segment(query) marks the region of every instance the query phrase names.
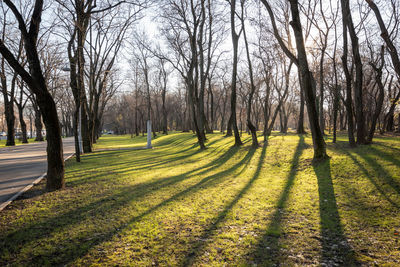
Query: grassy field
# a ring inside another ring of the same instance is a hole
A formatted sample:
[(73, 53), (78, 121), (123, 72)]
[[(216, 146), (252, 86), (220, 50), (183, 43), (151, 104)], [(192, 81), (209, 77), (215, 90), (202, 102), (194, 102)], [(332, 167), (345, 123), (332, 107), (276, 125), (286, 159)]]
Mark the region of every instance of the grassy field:
[[(199, 151), (195, 137), (188, 132), (156, 137), (153, 150), (137, 150), (105, 151), (84, 155), (80, 164), (71, 159), (66, 164), (67, 189), (57, 192), (43, 193), (43, 182), (0, 213), (0, 265), (19, 265), (128, 266), (291, 266), (295, 265), (356, 266), (361, 265), (400, 266), (400, 138), (378, 138), (373, 145), (349, 149), (343, 136), (336, 145), (327, 137), (330, 160), (318, 165), (311, 165), (312, 148), (310, 135), (282, 135), (274, 134), (263, 147), (252, 149), (250, 136), (242, 135), (245, 143), (241, 148), (232, 148), (233, 140), (217, 134), (209, 135), (206, 151)], [(123, 148), (145, 146), (145, 137), (107, 136), (100, 139), (97, 148)]]
[[(0, 140), (0, 148), (3, 147), (5, 147), (6, 141), (7, 140)], [(23, 145), (23, 144), (17, 137), (15, 140), (15, 145)], [(31, 143), (35, 142), (34, 139), (35, 138), (31, 138), (27, 140), (29, 141), (27, 142)]]

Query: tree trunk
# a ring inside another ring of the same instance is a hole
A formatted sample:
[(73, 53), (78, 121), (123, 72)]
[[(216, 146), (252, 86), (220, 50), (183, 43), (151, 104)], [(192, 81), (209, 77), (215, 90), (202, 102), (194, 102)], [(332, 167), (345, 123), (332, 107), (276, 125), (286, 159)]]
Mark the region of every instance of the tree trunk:
[(14, 146), (15, 144), (15, 128), (14, 103), (14, 93), (16, 74), (14, 74), (12, 88), (10, 93), (10, 97), (9, 98), (5, 69), (5, 62), (4, 57), (2, 60), (0, 77), (3, 97), (4, 103), (4, 113), (6, 121), (7, 129), (7, 135), (6, 146)]
[(350, 35), (353, 57), (354, 62), (355, 66), (355, 85), (354, 89), (355, 103), (356, 118), (357, 132), (357, 144), (365, 144), (366, 142), (365, 121), (363, 109), (363, 94), (362, 90), (363, 76), (362, 63), (360, 55), (359, 48), (358, 38), (354, 27), (348, 0), (341, 0), (342, 6), (342, 10), (343, 22), (345, 26), (348, 30)]
[(371, 64), (376, 73), (376, 80), (378, 87), (379, 93), (376, 106), (375, 111), (372, 118), (371, 123), (370, 129), (368, 134), (367, 141), (368, 143), (372, 143), (376, 127), (376, 123), (381, 113), (384, 100), (385, 91), (385, 87), (383, 83), (382, 82), (382, 71), (384, 64), (384, 46), (382, 46), (381, 51), (381, 65), (377, 68), (372, 62)]
[(40, 110), (38, 106), (34, 105), (35, 115), (35, 122), (36, 136), (35, 141), (44, 141), (44, 139), (42, 133), (43, 127), (42, 122), (42, 118), (41, 120), (42, 115)]
[(314, 155), (314, 160), (322, 160), (327, 158), (325, 141), (324, 140), (318, 120), (318, 114), (316, 109), (315, 100), (315, 94), (313, 88), (313, 79), (312, 74), (309, 69), (307, 59), (302, 32), (297, 0), (290, 0), (290, 4), (292, 13), (292, 18), (291, 25), (294, 31), (294, 35), (296, 40), (296, 44), (298, 55), (298, 63), (299, 71), (301, 74), (301, 79), (303, 86), (302, 86), (305, 93), (305, 97), (309, 119), (310, 126), (313, 139)]
[(43, 112), (43, 118), (46, 129), (47, 151), (47, 160), (48, 164), (47, 173), (47, 182), (46, 186), (47, 190), (51, 191), (64, 188), (65, 187), (64, 174), (64, 167), (63, 148), (61, 134), (61, 130), (57, 115), (57, 109), (53, 99), (49, 93), (46, 93), (38, 99), (38, 103), (40, 108)]
[(23, 109), (22, 105), (18, 105), (18, 110), (20, 126), (21, 126), (22, 138), (22, 143), (28, 143), (27, 132), (27, 128), (26, 124), (24, 120), (23, 113)]
[(231, 0), (231, 33), (233, 48), (233, 61), (232, 80), (231, 84), (232, 88), (231, 97), (231, 115), (229, 121), (231, 128), (230, 128), (228, 123), (228, 129), (227, 134), (228, 136), (229, 130), (233, 128), (235, 139), (235, 146), (239, 146), (243, 144), (240, 138), (236, 117), (236, 98), (237, 76), (238, 53), (238, 46), (239, 36), (236, 32), (235, 28), (236, 4), (236, 0)]
[(46, 127), (47, 135), (47, 190), (55, 190), (64, 188), (65, 184), (64, 179), (64, 167), (63, 150), (60, 126), (57, 113), (57, 108), (53, 99), (47, 88), (46, 82), (42, 72), (41, 63), (38, 53), (36, 43), (39, 31), (43, 6), (43, 0), (36, 0), (31, 15), (29, 31), (26, 31), (27, 27), (18, 10), (10, 0), (3, 0), (12, 11), (17, 19), (24, 42), (24, 46), (29, 68), (29, 74), (24, 68), (7, 48), (1, 40), (0, 43), (0, 52), (10, 65), (20, 76), (36, 96), (38, 105), (43, 115), (43, 119)]
[(168, 116), (165, 104), (166, 92), (166, 87), (165, 84), (162, 93), (162, 111), (163, 121), (162, 126), (163, 134), (167, 135), (168, 133)]
[[(304, 127), (304, 109), (305, 105), (304, 94), (303, 90), (300, 85), (300, 106), (298, 122), (297, 127), (297, 134), (304, 134), (306, 133)], [(299, 74), (299, 79), (300, 77), (300, 72)], [(301, 82), (301, 80), (298, 81)]]
[(347, 21), (348, 21), (345, 17), (346, 11), (345, 4), (346, 6), (345, 0), (341, 0), (343, 19), (342, 17), (343, 25), (343, 51), (342, 62), (346, 80), (346, 99), (345, 104), (347, 112), (347, 123), (348, 127), (347, 127), (349, 142), (350, 147), (355, 147), (356, 145), (354, 135), (353, 115), (352, 100), (352, 78), (349, 71), (347, 63), (348, 48), (347, 29)]
[(7, 127), (7, 137), (6, 146), (14, 146), (15, 144), (15, 120), (13, 103), (9, 103), (5, 102), (4, 107), (5, 105), (5, 115)]
[[(394, 69), (398, 77), (400, 76), (400, 60), (397, 49), (392, 40), (390, 39), (391, 35), (389, 34), (385, 24), (383, 20), (379, 10), (374, 1), (370, 0), (366, 0), (369, 6), (373, 11), (378, 22), (381, 32), (381, 37), (385, 42), (389, 53), (391, 58)], [(394, 112), (396, 104), (400, 98), (400, 90), (399, 92), (393, 101), (389, 110), (389, 111), (385, 117), (384, 124), (384, 130), (385, 128), (389, 131), (394, 131)]]
[[(246, 32), (245, 26), (245, 22), (243, 16), (241, 17), (242, 23), (242, 28), (245, 45), (249, 71), (250, 83), (250, 92), (248, 97), (247, 112), (247, 125), (251, 133), (252, 139), (252, 145), (253, 147), (257, 147), (259, 146), (257, 137), (256, 128), (253, 124), (251, 120), (252, 106), (253, 98), (256, 88), (254, 82), (253, 71), (252, 66), (249, 49)], [(242, 3), (242, 10), (244, 7), (244, 2), (240, 2)]]

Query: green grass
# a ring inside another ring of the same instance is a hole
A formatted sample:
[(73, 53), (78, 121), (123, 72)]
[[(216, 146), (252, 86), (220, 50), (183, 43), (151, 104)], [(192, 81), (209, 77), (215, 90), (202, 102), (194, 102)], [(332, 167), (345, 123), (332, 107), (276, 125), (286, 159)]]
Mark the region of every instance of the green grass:
[[(224, 137), (219, 134), (208, 135), (208, 150), (200, 151), (192, 134), (176, 133), (157, 137), (152, 150), (137, 150), (105, 151), (84, 155), (80, 164), (71, 159), (66, 164), (67, 189), (57, 192), (43, 193), (44, 183), (40, 184), (22, 198), (14, 202), (0, 213), (0, 265), (60, 265), (181, 266), (269, 266), (318, 265), (335, 266), (377, 265), (400, 266), (400, 140), (396, 138), (377, 138), (373, 145), (349, 149), (343, 135), (335, 145), (327, 138), (330, 160), (313, 166), (311, 136), (285, 135), (274, 134), (263, 147), (252, 149), (250, 136), (243, 135), (244, 144), (241, 148), (232, 147), (233, 139)], [(145, 146), (145, 137), (107, 136), (101, 138), (95, 148), (120, 148)]]
[[(26, 145), (22, 143), (23, 142), (18, 139), (15, 139), (15, 145)], [(6, 140), (0, 140), (0, 148), (3, 147), (5, 147), (6, 143)], [(35, 138), (30, 138), (29, 137), (28, 142), (31, 143), (35, 142), (34, 139)]]
[[(137, 137), (135, 135), (132, 139), (130, 135), (106, 135), (101, 138), (101, 141), (95, 144), (94, 148), (99, 150), (102, 149), (114, 149), (135, 148), (141, 148), (146, 147), (147, 143), (147, 135), (143, 136), (141, 135)], [(153, 141), (160, 137), (161, 136), (156, 136), (156, 137)]]

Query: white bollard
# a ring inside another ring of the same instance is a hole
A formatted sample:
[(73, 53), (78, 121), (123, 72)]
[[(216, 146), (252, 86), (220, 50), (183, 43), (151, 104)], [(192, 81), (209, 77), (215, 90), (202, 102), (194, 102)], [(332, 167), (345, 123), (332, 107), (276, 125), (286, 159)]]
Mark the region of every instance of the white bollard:
[(82, 132), (82, 125), (81, 112), (81, 108), (79, 108), (79, 116), (78, 120), (79, 118), (78, 125), (78, 142), (80, 154), (83, 154), (83, 149)]
[(152, 148), (151, 141), (151, 120), (148, 120), (147, 123), (147, 149), (151, 149)]

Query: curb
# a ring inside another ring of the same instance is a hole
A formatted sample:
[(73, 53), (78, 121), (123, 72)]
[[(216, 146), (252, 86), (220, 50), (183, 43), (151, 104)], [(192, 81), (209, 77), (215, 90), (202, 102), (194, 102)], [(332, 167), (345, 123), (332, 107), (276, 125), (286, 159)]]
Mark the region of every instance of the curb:
[[(6, 207), (13, 201), (19, 197), (21, 195), (30, 189), (35, 185), (36, 185), (45, 177), (47, 173), (44, 173), (41, 175), (30, 184), (26, 186), (14, 195), (9, 199), (0, 205), (0, 211), (1, 211)], [(64, 159), (64, 162), (71, 158), (71, 157), (75, 155), (75, 152)]]

